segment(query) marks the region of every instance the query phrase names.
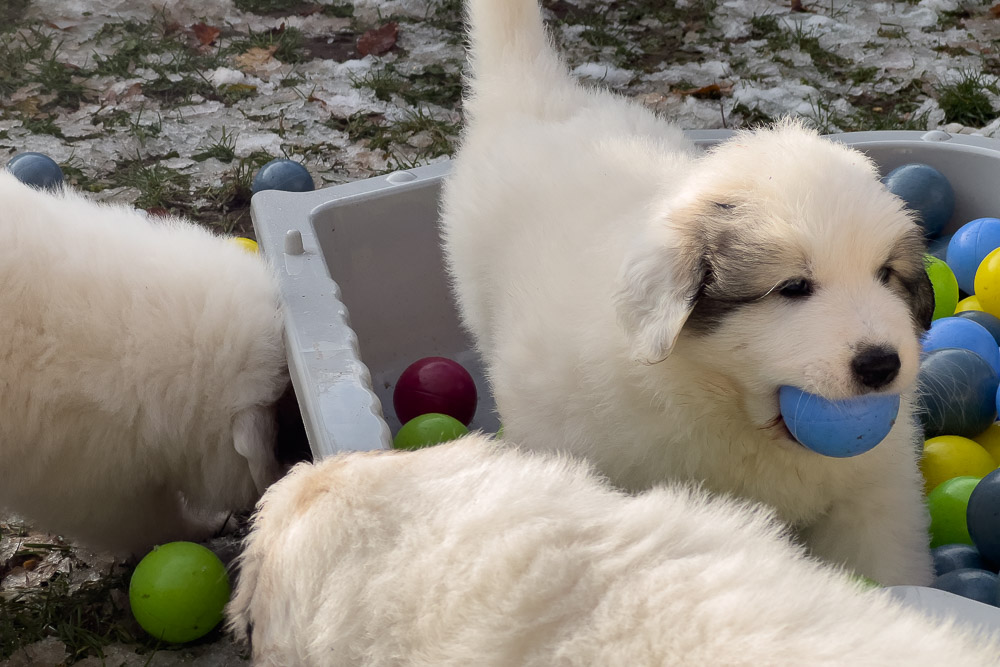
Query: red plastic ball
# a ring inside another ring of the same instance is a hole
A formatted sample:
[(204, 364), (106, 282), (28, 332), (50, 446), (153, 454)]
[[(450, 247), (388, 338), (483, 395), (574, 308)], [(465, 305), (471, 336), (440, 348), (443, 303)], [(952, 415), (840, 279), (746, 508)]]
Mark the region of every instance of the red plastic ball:
[(478, 398), (474, 380), (468, 371), (455, 361), (442, 357), (426, 357), (415, 362), (405, 369), (397, 381), (393, 394), (393, 406), (400, 422), (405, 423), (417, 416), (429, 413), (439, 413), (449, 415), (468, 427), (475, 413)]

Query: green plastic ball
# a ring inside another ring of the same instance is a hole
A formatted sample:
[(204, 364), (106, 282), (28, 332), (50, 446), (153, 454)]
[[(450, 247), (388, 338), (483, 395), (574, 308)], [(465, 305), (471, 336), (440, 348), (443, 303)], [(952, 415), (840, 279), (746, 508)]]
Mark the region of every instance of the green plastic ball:
[(947, 544), (973, 544), (968, 529), (966, 517), (969, 497), (981, 478), (970, 476), (961, 476), (944, 481), (931, 491), (926, 500), (931, 519), (930, 529), (931, 539), (930, 545), (932, 549)]
[(141, 560), (132, 575), (129, 590), (129, 597), (133, 615), (144, 630), (157, 639), (171, 643), (185, 643), (200, 638), (210, 631), (222, 620), (224, 607), (229, 600), (231, 589), (225, 566), (211, 550), (195, 543), (179, 541), (157, 546)]
[(932, 284), (935, 304), (932, 320), (954, 315), (959, 299), (959, 287), (957, 279), (951, 268), (942, 260), (927, 254), (925, 260), (926, 270)]
[(883, 587), (880, 583), (871, 578), (859, 573), (854, 573), (851, 578), (861, 589), (878, 589)]
[(393, 443), (394, 448), (399, 449), (413, 450), (438, 444), (456, 439), (468, 433), (468, 429), (458, 420), (448, 415), (437, 413), (427, 413), (416, 417), (405, 423), (395, 436)]

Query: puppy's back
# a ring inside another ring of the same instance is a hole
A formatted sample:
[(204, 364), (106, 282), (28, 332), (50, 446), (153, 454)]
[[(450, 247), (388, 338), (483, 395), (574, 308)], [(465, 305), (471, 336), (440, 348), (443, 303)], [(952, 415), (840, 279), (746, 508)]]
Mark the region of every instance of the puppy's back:
[(987, 665), (995, 662), (997, 644), (946, 623), (932, 622), (877, 592), (862, 592), (841, 573), (810, 560), (789, 543), (767, 509), (710, 497), (691, 487), (660, 489), (634, 497), (612, 491), (579, 463), (503, 449), (483, 436), (473, 435), (453, 443), (416, 452), (349, 455), (298, 468), (264, 495), (242, 561), (242, 570), (228, 614), (230, 626), (241, 636), (251, 635), (257, 665), (514, 665), (811, 664)]
[(217, 506), (252, 503), (256, 493), (245, 462), (233, 449), (233, 418), (242, 411), (259, 409), (275, 400), (286, 382), (277, 292), (271, 272), (259, 258), (193, 224), (179, 219), (152, 220), (127, 207), (99, 204), (69, 190), (53, 194), (25, 186), (6, 173), (0, 172), (0, 375), (0, 442), (4, 458), (15, 463), (0, 468), (0, 506), (12, 506), (72, 535), (76, 526), (87, 532), (80, 504), (99, 515), (101, 502), (127, 502), (130, 495), (151, 486), (183, 491), (191, 502)]

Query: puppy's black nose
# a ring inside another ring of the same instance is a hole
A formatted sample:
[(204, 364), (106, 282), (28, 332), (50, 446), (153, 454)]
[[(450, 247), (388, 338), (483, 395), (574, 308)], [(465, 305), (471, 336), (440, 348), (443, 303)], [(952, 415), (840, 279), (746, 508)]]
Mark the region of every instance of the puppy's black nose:
[(853, 372), (863, 386), (873, 389), (879, 389), (891, 383), (898, 374), (901, 364), (898, 354), (894, 350), (884, 347), (870, 347), (864, 349), (855, 356), (851, 363)]

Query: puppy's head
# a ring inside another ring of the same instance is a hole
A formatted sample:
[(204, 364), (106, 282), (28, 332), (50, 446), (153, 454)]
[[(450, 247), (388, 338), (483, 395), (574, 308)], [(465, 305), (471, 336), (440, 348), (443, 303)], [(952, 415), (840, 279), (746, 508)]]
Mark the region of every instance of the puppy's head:
[(861, 153), (824, 139), (794, 123), (787, 122), (770, 129), (740, 135), (706, 154), (680, 193), (668, 197), (626, 259), (620, 274), (617, 308), (636, 360), (650, 365), (680, 352), (733, 379), (743, 391), (770, 398), (781, 384), (794, 385), (833, 399), (876, 391), (895, 392), (907, 389), (915, 381), (919, 360), (919, 334), (929, 326), (934, 300), (923, 262), (925, 247), (921, 230), (898, 199), (881, 186), (875, 165)]

